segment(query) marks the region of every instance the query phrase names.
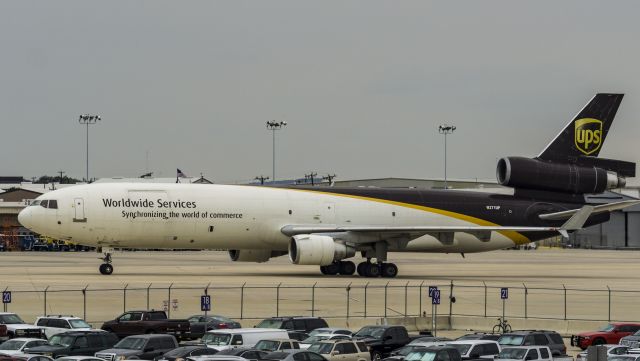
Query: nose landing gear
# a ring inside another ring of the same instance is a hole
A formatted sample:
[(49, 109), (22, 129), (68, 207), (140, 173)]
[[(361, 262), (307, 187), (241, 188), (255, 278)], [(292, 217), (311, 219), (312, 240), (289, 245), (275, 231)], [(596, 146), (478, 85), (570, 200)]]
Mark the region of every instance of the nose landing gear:
[(113, 273), (113, 270), (111, 253), (107, 252), (104, 252), (104, 257), (100, 257), (97, 259), (101, 259), (104, 263), (100, 265), (99, 270), (101, 274), (105, 275), (109, 275)]

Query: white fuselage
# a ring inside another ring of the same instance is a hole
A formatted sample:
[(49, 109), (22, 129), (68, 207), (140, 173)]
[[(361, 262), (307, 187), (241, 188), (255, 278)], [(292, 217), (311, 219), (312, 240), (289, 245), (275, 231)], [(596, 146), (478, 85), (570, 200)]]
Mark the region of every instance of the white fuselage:
[[(41, 206), (30, 206), (21, 212), (19, 219), (22, 224), (38, 233), (84, 245), (108, 247), (194, 249), (265, 249), (287, 251), (290, 238), (281, 232), (282, 227), (290, 225), (315, 225), (420, 226), (430, 225), (449, 226), (475, 225), (467, 220), (396, 204), (351, 196), (302, 190), (252, 186), (175, 184), (106, 183), (76, 186), (54, 191), (41, 196), (37, 200), (57, 200), (57, 208), (45, 208)], [(391, 244), (388, 250), (428, 252), (478, 252), (506, 248), (514, 245), (513, 241), (499, 232), (493, 232), (489, 241), (481, 241), (469, 234), (456, 233), (453, 244), (445, 245), (436, 238), (426, 235), (411, 241), (406, 248), (399, 249)]]

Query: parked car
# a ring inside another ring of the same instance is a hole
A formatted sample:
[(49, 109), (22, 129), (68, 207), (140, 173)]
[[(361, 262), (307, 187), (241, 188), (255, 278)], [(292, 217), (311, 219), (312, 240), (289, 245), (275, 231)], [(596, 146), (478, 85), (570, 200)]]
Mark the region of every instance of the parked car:
[(47, 338), (59, 333), (66, 332), (71, 330), (80, 331), (88, 331), (92, 330), (92, 327), (82, 319), (74, 316), (63, 316), (48, 316), (38, 317), (34, 324), (43, 330)]
[(70, 332), (61, 333), (54, 335), (49, 339), (49, 344), (35, 347), (29, 348), (28, 352), (34, 354), (39, 354), (55, 358), (66, 356), (74, 356), (78, 355), (85, 356), (91, 356), (96, 352), (103, 349), (111, 347), (118, 342), (117, 337), (111, 333), (100, 331), (68, 331)]
[(9, 339), (8, 331), (7, 330), (7, 326), (4, 324), (0, 324), (0, 343), (1, 343)]
[(438, 345), (442, 345), (447, 342), (452, 341), (450, 338), (443, 337), (425, 336), (419, 336), (421, 337), (413, 338), (411, 341), (408, 345), (419, 345), (424, 347)]
[(240, 329), (232, 329), (208, 331), (202, 338), (201, 342), (207, 345), (207, 347), (213, 348), (219, 351), (231, 348), (242, 347), (254, 347), (261, 339), (284, 339), (288, 338), (288, 334), (286, 330), (275, 329), (247, 328), (242, 328)]
[(155, 361), (184, 361), (188, 357), (202, 356), (206, 355), (208, 356), (216, 354), (218, 351), (214, 349), (203, 346), (182, 346), (169, 351), (161, 355), (154, 358)]
[(606, 325), (595, 331), (584, 332), (571, 336), (571, 345), (578, 347), (584, 350), (589, 346), (593, 345), (612, 344), (616, 344), (620, 342), (621, 338), (631, 335), (640, 330), (640, 323), (618, 322), (614, 322)]
[(390, 352), (408, 344), (411, 340), (405, 327), (403, 326), (379, 325), (373, 326), (365, 326), (353, 335), (353, 339), (357, 341), (363, 341), (369, 348), (372, 360), (377, 361), (388, 356)]
[(622, 337), (618, 343), (622, 345), (624, 345), (628, 346), (632, 348), (640, 348), (640, 330), (634, 333), (634, 334)]
[(406, 361), (461, 361), (461, 357), (457, 349), (453, 347), (449, 346), (432, 346), (430, 347), (426, 347), (415, 350), (409, 353), (405, 358)]
[(448, 342), (447, 345), (455, 348), (459, 351), (460, 355), (463, 360), (471, 360), (483, 358), (493, 359), (500, 351), (500, 346), (497, 341), (485, 340), (457, 340)]
[(276, 361), (280, 360), (283, 361), (327, 361), (324, 357), (317, 353), (305, 350), (288, 350), (287, 352), (281, 351), (268, 353), (264, 358), (264, 360), (272, 360)]
[(611, 356), (607, 358), (607, 361), (640, 361), (640, 353), (636, 354), (635, 353), (631, 353), (629, 354), (621, 355), (617, 355)]
[(184, 319), (168, 319), (165, 311), (133, 311), (127, 312), (119, 316), (115, 319), (104, 323), (101, 328), (106, 331), (115, 333), (120, 338), (132, 335), (148, 334), (153, 333), (158, 333), (171, 334), (178, 338), (188, 334), (190, 330), (190, 324), (188, 320)]
[(496, 358), (496, 360), (507, 361), (505, 360), (514, 361), (573, 361), (572, 357), (567, 355), (554, 357), (552, 354), (552, 350), (547, 346), (514, 346), (512, 347), (503, 347), (501, 351)]
[[(607, 351), (607, 359), (612, 356), (623, 355), (629, 353), (630, 347), (628, 346), (617, 344), (608, 344), (604, 345), (598, 345), (601, 346), (606, 347)], [(587, 352), (583, 351), (576, 355), (576, 361), (587, 360)]]
[(201, 338), (205, 332), (216, 329), (230, 329), (241, 328), (241, 324), (238, 322), (223, 316), (217, 315), (194, 315), (188, 318), (190, 326), (190, 332), (184, 337), (191, 338)]
[(455, 340), (490, 340), (497, 341), (501, 336), (501, 334), (495, 333), (474, 332), (476, 333), (467, 334), (459, 337)]
[(307, 338), (300, 342), (300, 348), (307, 349), (310, 345), (321, 341), (328, 340), (348, 340), (352, 337), (347, 335), (341, 334), (331, 334), (329, 333), (325, 334), (319, 333), (321, 334), (316, 334)]
[(320, 354), (329, 361), (371, 361), (371, 356), (367, 346), (362, 341), (344, 340), (327, 340), (312, 344), (307, 350)]
[(298, 341), (290, 339), (262, 339), (255, 344), (254, 348), (261, 351), (273, 352), (276, 351), (292, 349), (301, 349)]
[(65, 357), (61, 357), (56, 359), (55, 361), (105, 361), (101, 359), (94, 356), (67, 356)]
[(320, 328), (327, 328), (328, 326), (327, 322), (323, 319), (318, 317), (271, 317), (273, 318), (268, 318), (260, 322), (256, 327), (259, 328), (275, 328), (307, 333), (308, 334), (314, 330)]
[(309, 333), (309, 336), (314, 336), (320, 334), (327, 335), (325, 334), (336, 335), (345, 335), (349, 337), (353, 336), (353, 332), (348, 329), (342, 328), (322, 327), (324, 328), (319, 328), (315, 329)]
[(4, 312), (0, 312), (0, 324), (6, 326), (7, 332), (7, 336), (9, 339), (18, 337), (35, 338), (44, 338), (44, 332), (39, 328), (33, 325), (28, 324), (23, 321), (18, 315), (14, 313)]
[(104, 360), (111, 361), (115, 361), (124, 359), (135, 358), (145, 360), (150, 360), (171, 350), (179, 346), (174, 336), (167, 334), (148, 334), (144, 335), (138, 335), (125, 337), (111, 348), (106, 349), (96, 352), (95, 356)]
[[(252, 348), (241, 347), (243, 348), (239, 348), (229, 349), (221, 351), (212, 357), (207, 357), (206, 359), (215, 360), (229, 356), (236, 356), (241, 357), (248, 360), (262, 360), (269, 352), (257, 350)], [(191, 358), (195, 361), (204, 361), (205, 357), (201, 357), (199, 358)]]
[(36, 338), (15, 338), (10, 340), (6, 341), (0, 345), (0, 354), (9, 355), (18, 355), (24, 353), (26, 353), (26, 349), (38, 346), (47, 345), (48, 343), (47, 341), (42, 339)]
[(552, 356), (562, 356), (566, 355), (566, 347), (562, 338), (557, 332), (545, 330), (521, 330), (503, 334), (502, 334), (498, 341), (501, 347), (514, 346), (548, 346), (552, 353)]
[(53, 361), (53, 359), (49, 357), (41, 355), (26, 354), (22, 354), (20, 355), (4, 356), (0, 355), (0, 361)]

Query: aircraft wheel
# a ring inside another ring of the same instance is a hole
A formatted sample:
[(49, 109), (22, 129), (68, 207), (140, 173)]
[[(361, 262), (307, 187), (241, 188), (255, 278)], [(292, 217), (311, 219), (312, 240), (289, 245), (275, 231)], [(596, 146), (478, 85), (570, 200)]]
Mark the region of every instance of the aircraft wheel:
[(344, 262), (340, 262), (340, 269), (339, 273), (342, 275), (352, 275), (356, 272), (356, 267), (354, 263), (350, 261), (342, 261)]
[(101, 264), (99, 268), (100, 273), (104, 275), (109, 275), (113, 273), (113, 266), (110, 264)]
[(389, 278), (393, 278), (397, 276), (398, 272), (398, 268), (395, 264), (391, 263), (386, 263), (382, 265), (382, 277)]
[(323, 275), (327, 275), (327, 273), (326, 266), (320, 266), (320, 270)]
[(369, 263), (366, 268), (366, 273), (364, 274), (368, 277), (379, 277), (380, 275), (380, 268), (378, 264), (376, 263)]
[(340, 263), (336, 262), (332, 263), (332, 264), (325, 266), (326, 274), (329, 275), (336, 275), (339, 273), (340, 269)]
[(358, 275), (364, 277), (366, 276), (366, 272), (367, 262), (362, 262), (357, 265), (357, 271)]

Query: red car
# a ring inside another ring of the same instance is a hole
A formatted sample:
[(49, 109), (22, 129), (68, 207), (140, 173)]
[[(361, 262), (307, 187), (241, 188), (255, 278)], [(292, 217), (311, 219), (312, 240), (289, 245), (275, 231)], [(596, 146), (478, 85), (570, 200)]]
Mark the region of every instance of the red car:
[(610, 344), (618, 344), (620, 339), (625, 336), (631, 335), (640, 329), (640, 323), (617, 322), (613, 322), (599, 329), (598, 331), (584, 332), (577, 335), (572, 335), (571, 340), (571, 345), (576, 346), (584, 350), (589, 346), (593, 345)]

